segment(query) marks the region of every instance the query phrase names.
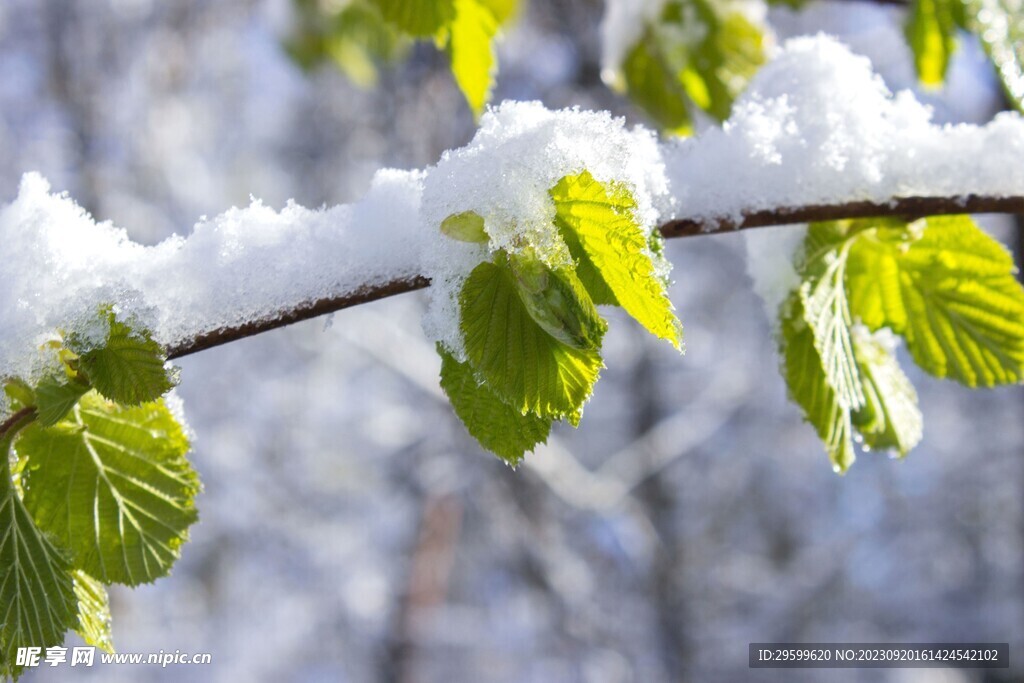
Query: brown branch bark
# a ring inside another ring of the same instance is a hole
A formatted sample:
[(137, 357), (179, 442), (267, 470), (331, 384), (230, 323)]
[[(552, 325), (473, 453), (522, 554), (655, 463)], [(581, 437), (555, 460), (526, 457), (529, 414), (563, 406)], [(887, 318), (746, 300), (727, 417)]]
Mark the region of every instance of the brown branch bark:
[[(1024, 196), (998, 197), (970, 195), (963, 197), (912, 197), (896, 198), (884, 203), (861, 201), (838, 204), (780, 208), (744, 213), (740, 220), (724, 217), (715, 220), (675, 219), (661, 226), (660, 230), (666, 238), (673, 238), (724, 233), (756, 228), (808, 222), (888, 216), (912, 219), (934, 215), (1000, 213), (1024, 214)], [(308, 302), (297, 302), (293, 308), (280, 312), (277, 316), (211, 330), (172, 345), (167, 350), (169, 358), (173, 359), (349, 307), (428, 287), (430, 283), (425, 276), (414, 276), (363, 287), (345, 295)]]

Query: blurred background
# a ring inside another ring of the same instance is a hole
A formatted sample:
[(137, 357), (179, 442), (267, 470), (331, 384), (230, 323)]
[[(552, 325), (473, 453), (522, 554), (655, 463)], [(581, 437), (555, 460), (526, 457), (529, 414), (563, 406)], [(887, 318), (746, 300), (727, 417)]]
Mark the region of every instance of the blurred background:
[[(562, 429), (517, 472), (479, 449), (457, 421), (437, 385), (438, 359), (420, 330), (421, 294), (404, 295), (184, 358), (180, 391), (195, 435), (192, 459), (205, 482), (200, 521), (170, 579), (112, 594), (115, 644), (120, 652), (210, 652), (210, 666), (102, 666), (32, 670), (25, 681), (634, 681), (778, 681), (1005, 682), (1024, 680), (1024, 388), (972, 392), (905, 367), (918, 387), (926, 425), (924, 442), (902, 463), (867, 452), (844, 478), (833, 474), (821, 444), (786, 397), (768, 321), (746, 278), (742, 235), (675, 240), (667, 250), (675, 266), (672, 295), (685, 326), (688, 352), (682, 357), (614, 313), (602, 379), (579, 430)], [(360, 89), (333, 67), (303, 71), (283, 47), (295, 30), (295, 9), (288, 0), (5, 0), (0, 5), (0, 201), (13, 199), (22, 172), (38, 170), (94, 214), (148, 245), (255, 195), (277, 208), (290, 198), (311, 206), (357, 200), (378, 167), (421, 168), (472, 137), (474, 122), (449, 73), (446, 58), (428, 45), (415, 47), (405, 63), (381, 71), (376, 89)], [(540, 99), (549, 107), (606, 109), (639, 123), (643, 116), (600, 82), (600, 0), (532, 1), (499, 47), (500, 71), (495, 99)], [(746, 645), (758, 641), (1010, 641), (1011, 670), (749, 670)], [(894, 90), (914, 83), (896, 6), (817, 1), (801, 11), (771, 10), (778, 37), (826, 29), (869, 57)], [(985, 121), (1003, 105), (981, 50), (965, 36), (946, 90), (922, 94), (942, 121)], [(992, 220), (990, 227), (1015, 245), (1017, 230)]]

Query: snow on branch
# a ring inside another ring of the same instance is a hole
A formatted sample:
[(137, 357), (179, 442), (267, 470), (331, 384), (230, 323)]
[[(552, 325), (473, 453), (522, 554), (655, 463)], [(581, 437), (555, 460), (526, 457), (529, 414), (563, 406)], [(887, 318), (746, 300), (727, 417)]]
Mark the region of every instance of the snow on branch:
[(188, 237), (176, 236), (150, 248), (130, 241), (123, 230), (95, 221), (65, 196), (51, 194), (43, 178), (27, 174), (18, 197), (0, 210), (0, 236), (7, 256), (0, 261), (0, 331), (0, 376), (30, 376), (38, 359), (27, 353), (56, 330), (88, 325), (98, 307), (112, 303), (122, 316), (137, 318), (176, 357), (369, 301), (434, 285), (426, 327), (434, 338), (443, 340), (445, 324), (452, 325), (450, 296), (469, 269), (487, 255), (488, 246), (454, 242), (438, 231), (445, 216), (471, 211), (485, 219), (492, 247), (543, 232), (555, 213), (548, 191), (563, 176), (587, 170), (599, 181), (625, 184), (636, 198), (636, 219), (670, 237), (727, 232), (755, 227), (844, 218), (999, 212), (1024, 213), (1024, 119), (1008, 113), (985, 126), (933, 126), (929, 110), (905, 92), (893, 96), (871, 70), (870, 63), (827, 37), (793, 40), (757, 75), (723, 127), (709, 129), (690, 140), (659, 142), (649, 130), (628, 128), (607, 114), (569, 110), (552, 112), (535, 103), (506, 103), (484, 115), (477, 135), (467, 147), (446, 153), (437, 165), (420, 172), (380, 171), (365, 199), (353, 204), (312, 211), (290, 203), (280, 213), (258, 203), (198, 222)]

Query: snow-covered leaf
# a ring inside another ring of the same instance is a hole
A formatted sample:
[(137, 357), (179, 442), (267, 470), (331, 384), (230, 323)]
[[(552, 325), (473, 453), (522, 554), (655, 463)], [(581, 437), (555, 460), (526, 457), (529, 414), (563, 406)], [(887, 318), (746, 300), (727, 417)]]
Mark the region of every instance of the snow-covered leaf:
[(598, 303), (617, 303), (650, 332), (680, 348), (682, 343), (682, 328), (674, 313), (664, 283), (655, 270), (648, 244), (649, 235), (634, 217), (635, 201), (628, 189), (621, 185), (603, 184), (585, 171), (578, 175), (564, 177), (550, 192), (556, 207), (556, 222), (577, 264), (580, 280)]
[(90, 384), (105, 397), (126, 405), (135, 405), (155, 400), (175, 386), (171, 374), (165, 366), (166, 356), (161, 346), (153, 340), (149, 332), (143, 329), (135, 329), (120, 321), (111, 312), (106, 314), (109, 318), (109, 330), (105, 342), (97, 347), (84, 350), (78, 348), (81, 343), (72, 336), (68, 341), (69, 348), (80, 353), (79, 363)]
[(441, 223), (440, 229), (443, 234), (453, 239), (473, 243), (486, 243), (488, 239), (483, 218), (475, 212), (467, 211), (449, 216)]

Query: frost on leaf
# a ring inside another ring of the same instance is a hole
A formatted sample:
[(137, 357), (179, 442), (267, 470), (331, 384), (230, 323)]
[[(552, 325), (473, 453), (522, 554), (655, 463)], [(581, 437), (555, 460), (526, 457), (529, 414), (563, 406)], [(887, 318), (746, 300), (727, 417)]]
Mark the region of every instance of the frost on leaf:
[(599, 303), (617, 303), (650, 332), (680, 348), (682, 341), (682, 328), (675, 316), (663, 281), (658, 276), (646, 232), (634, 217), (635, 202), (627, 189), (617, 185), (607, 186), (596, 181), (587, 171), (579, 175), (563, 177), (551, 192), (556, 208), (556, 223), (569, 246), (585, 284)]

